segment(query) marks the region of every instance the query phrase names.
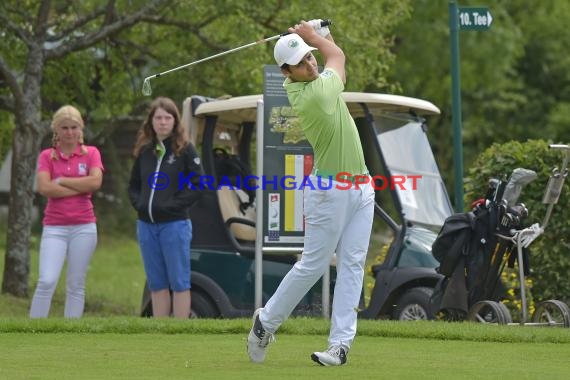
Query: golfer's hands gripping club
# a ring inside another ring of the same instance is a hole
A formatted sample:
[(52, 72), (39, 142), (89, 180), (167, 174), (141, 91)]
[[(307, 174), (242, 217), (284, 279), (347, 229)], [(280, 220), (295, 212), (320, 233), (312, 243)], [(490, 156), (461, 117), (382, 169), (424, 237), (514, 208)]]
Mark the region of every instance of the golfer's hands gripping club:
[(328, 25), (330, 25), (330, 20), (314, 19), (307, 22), (311, 25), (311, 26), (321, 37), (326, 38), (330, 33), (330, 31)]
[(305, 42), (309, 44), (314, 43), (315, 38), (322, 38), (317, 31), (310, 22), (304, 21), (306, 20), (302, 20), (298, 23), (288, 29), (288, 33), (294, 33), (299, 35)]

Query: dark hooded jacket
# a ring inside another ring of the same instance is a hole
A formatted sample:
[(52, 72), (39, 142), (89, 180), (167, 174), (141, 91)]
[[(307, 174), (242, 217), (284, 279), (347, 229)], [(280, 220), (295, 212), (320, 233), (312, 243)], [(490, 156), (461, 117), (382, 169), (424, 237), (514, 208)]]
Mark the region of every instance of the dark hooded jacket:
[(179, 156), (175, 155), (171, 148), (171, 137), (163, 140), (165, 151), (162, 155), (158, 149), (150, 144), (142, 148), (132, 168), (128, 191), (131, 203), (137, 212), (140, 220), (151, 223), (156, 223), (187, 219), (190, 217), (189, 210), (193, 203), (197, 201), (201, 194), (199, 183), (203, 171), (199, 157), (193, 145), (189, 143)]

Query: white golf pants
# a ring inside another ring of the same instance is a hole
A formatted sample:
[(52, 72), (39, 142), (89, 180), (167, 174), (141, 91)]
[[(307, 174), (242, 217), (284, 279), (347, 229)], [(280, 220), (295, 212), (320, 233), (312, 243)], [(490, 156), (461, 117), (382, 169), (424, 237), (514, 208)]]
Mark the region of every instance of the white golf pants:
[(39, 276), (37, 286), (32, 301), (30, 311), (30, 318), (44, 318), (48, 316), (53, 296), (66, 258), (67, 258), (66, 289), (66, 297), (64, 313), (65, 318), (80, 318), (84, 310), (85, 288), (86, 275), (89, 263), (97, 243), (97, 229), (95, 223), (66, 226), (44, 226), (41, 239), (39, 255)]
[[(260, 315), (260, 320), (267, 331), (274, 333), (289, 316), (301, 299), (324, 273), (336, 252), (336, 268), (337, 274), (333, 300), (329, 346), (342, 344), (349, 349), (356, 333), (357, 313), (363, 282), (365, 262), (371, 231), (374, 209), (374, 190), (370, 184), (360, 185), (358, 190), (354, 185), (348, 190), (336, 190), (337, 183), (346, 188), (346, 184), (333, 181), (331, 190), (324, 190), (305, 188), (304, 193), (305, 233), (303, 255), (284, 278), (275, 293), (268, 301)], [(317, 184), (317, 177), (311, 175), (310, 179), (313, 184)], [(326, 187), (327, 179), (322, 179), (323, 187)]]

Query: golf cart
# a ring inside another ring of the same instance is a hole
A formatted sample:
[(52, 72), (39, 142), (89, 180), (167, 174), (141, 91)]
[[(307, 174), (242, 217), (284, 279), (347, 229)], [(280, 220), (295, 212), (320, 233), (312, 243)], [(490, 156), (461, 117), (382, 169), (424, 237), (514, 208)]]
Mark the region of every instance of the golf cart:
[[(393, 238), (384, 261), (371, 269), (375, 282), (368, 306), (362, 303), (359, 316), (365, 318), (430, 319), (428, 304), (434, 286), (441, 277), (434, 269), (440, 264), (431, 256), (431, 245), (446, 217), (453, 211), (426, 135), (425, 116), (439, 114), (439, 109), (430, 102), (407, 97), (381, 94), (345, 92), (343, 96), (358, 127), (367, 165), (378, 189), (376, 193), (375, 218), (391, 230)], [(264, 95), (252, 95), (218, 100), (199, 96), (188, 97), (183, 104), (183, 121), (201, 155), (205, 174), (213, 179), (214, 189), (203, 189), (203, 198), (191, 208), (193, 228), (191, 275), (193, 316), (226, 318), (250, 316), (254, 309), (256, 220), (256, 193), (218, 184), (258, 173), (253, 167), (256, 148), (256, 123), (259, 105)], [(284, 276), (299, 258), (299, 251), (286, 253), (264, 253), (262, 262), (263, 282), (263, 304), (271, 296)], [(322, 315), (324, 308), (322, 282), (318, 281), (295, 310), (293, 315)], [(143, 296), (142, 315), (152, 315), (149, 293), (146, 288)], [(334, 261), (331, 265), (329, 291), (332, 295), (335, 282)], [(377, 251), (368, 253), (373, 257), (379, 255)]]

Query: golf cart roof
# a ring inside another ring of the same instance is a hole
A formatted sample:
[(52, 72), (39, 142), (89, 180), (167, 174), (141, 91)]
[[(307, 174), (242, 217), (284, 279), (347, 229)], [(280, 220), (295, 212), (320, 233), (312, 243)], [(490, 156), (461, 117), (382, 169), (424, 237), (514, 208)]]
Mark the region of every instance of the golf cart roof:
[[(423, 100), (404, 96), (373, 93), (349, 92), (344, 92), (342, 95), (353, 117), (365, 116), (363, 110), (360, 104), (366, 104), (369, 109), (372, 113), (378, 112), (386, 112), (413, 113), (417, 115), (429, 115), (440, 114), (440, 109), (430, 102)], [(210, 101), (200, 104), (195, 111), (195, 116), (206, 115), (216, 115), (223, 122), (240, 123), (246, 121), (256, 121), (256, 114), (257, 102), (263, 99), (263, 94), (243, 96), (220, 100)]]

